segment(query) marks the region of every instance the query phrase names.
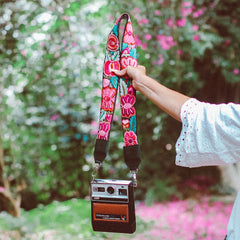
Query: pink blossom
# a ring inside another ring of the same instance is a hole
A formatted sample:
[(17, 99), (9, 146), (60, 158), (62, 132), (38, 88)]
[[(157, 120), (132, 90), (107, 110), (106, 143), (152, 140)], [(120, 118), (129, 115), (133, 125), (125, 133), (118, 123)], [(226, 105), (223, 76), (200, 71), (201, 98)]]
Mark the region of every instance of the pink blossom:
[(155, 13), (157, 16), (161, 15), (161, 12), (158, 10), (156, 10)]
[(224, 43), (225, 46), (227, 46), (232, 42), (230, 40), (226, 40)]
[(97, 135), (98, 131), (98, 123), (96, 121), (92, 121), (91, 124), (92, 129), (91, 132), (92, 135)]
[(198, 25), (192, 25), (192, 30), (194, 31), (198, 31), (199, 27)]
[(190, 2), (184, 2), (183, 1), (182, 6), (187, 7), (193, 6), (192, 5), (192, 3)]
[(72, 43), (72, 47), (76, 47), (78, 45), (75, 43), (76, 42)]
[(114, 19), (113, 15), (109, 15), (109, 20), (111, 21), (115, 20)]
[(239, 73), (239, 69), (234, 69), (233, 73), (234, 71), (234, 74), (238, 74)]
[(172, 46), (176, 45), (176, 42), (173, 41), (173, 37), (171, 36), (167, 36), (160, 34), (161, 35), (157, 35), (157, 40), (158, 40), (160, 44), (162, 49), (167, 50), (169, 50)]
[(194, 18), (198, 18), (200, 15), (198, 12), (194, 12), (193, 15)]
[(97, 89), (96, 92), (97, 96), (101, 96), (101, 92), (103, 92), (99, 89)]
[(186, 24), (186, 19), (182, 18), (184, 19), (181, 19), (177, 20), (177, 26), (182, 27), (184, 27)]
[(164, 63), (164, 59), (161, 53), (160, 55), (159, 53), (158, 57), (159, 57), (158, 61), (152, 62), (156, 65), (160, 65), (158, 66), (162, 65), (163, 61)]
[(181, 10), (182, 17), (185, 17), (192, 13), (192, 9), (191, 8), (187, 9), (183, 8)]
[(59, 116), (59, 114), (56, 114), (52, 116), (51, 119), (53, 121), (55, 121)]
[(132, 10), (136, 13), (140, 13), (141, 12), (140, 8), (137, 7)]
[(0, 192), (4, 192), (5, 190), (5, 188), (1, 186), (0, 187)]
[(148, 24), (149, 23), (148, 19), (144, 18), (143, 18), (139, 20), (138, 19), (138, 23), (141, 25)]
[(174, 19), (172, 18), (166, 20), (166, 25), (167, 25), (172, 28), (175, 27), (174, 23)]
[(55, 58), (58, 58), (60, 55), (59, 51), (58, 53), (57, 51), (54, 55)]
[(200, 36), (198, 35), (194, 35), (193, 38), (194, 41), (199, 41), (200, 40)]
[(177, 53), (178, 55), (182, 55), (183, 51), (179, 49), (178, 48)]
[(59, 93), (58, 96), (61, 97), (63, 96), (63, 93)]
[(21, 53), (24, 58), (25, 56), (26, 58), (27, 54), (26, 50), (22, 50)]
[[(117, 122), (118, 120), (118, 116), (113, 115), (115, 116), (113, 116), (113, 121)], [(118, 106), (118, 108), (119, 108), (119, 107)]]
[(150, 40), (152, 37), (150, 34), (146, 34), (145, 37), (146, 40)]
[(147, 44), (146, 43), (142, 43), (141, 46), (141, 47), (144, 51), (147, 47)]
[(68, 44), (67, 43), (67, 42), (64, 38), (62, 41), (63, 46), (64, 45)]
[(135, 44), (136, 46), (140, 46), (141, 44), (141, 40), (139, 39), (139, 35), (135, 35)]
[[(138, 216), (148, 222), (152, 221), (151, 223), (152, 229), (149, 233), (154, 239), (162, 239), (173, 240), (178, 239), (191, 240), (195, 239), (202, 240), (223, 239), (226, 234), (227, 223), (231, 212), (232, 204), (224, 204), (220, 202), (214, 202), (210, 203), (209, 198), (204, 197), (200, 201), (196, 202), (186, 200), (184, 201), (175, 201), (164, 203), (154, 203), (150, 208), (143, 203), (139, 204), (136, 209), (137, 216)], [(143, 233), (132, 240), (148, 239)]]
[(66, 15), (62, 18), (67, 21), (69, 20), (69, 16), (67, 15)]
[(203, 9), (199, 9), (198, 12), (199, 16), (203, 15), (204, 13)]

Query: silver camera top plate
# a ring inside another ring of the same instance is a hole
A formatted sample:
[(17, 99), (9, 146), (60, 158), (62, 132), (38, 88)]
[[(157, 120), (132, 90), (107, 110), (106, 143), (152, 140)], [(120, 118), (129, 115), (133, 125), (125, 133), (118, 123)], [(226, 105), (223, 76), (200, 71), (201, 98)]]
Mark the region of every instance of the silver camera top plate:
[(124, 202), (128, 201), (129, 193), (129, 187), (132, 183), (132, 181), (128, 180), (124, 180), (104, 179), (95, 179), (91, 184), (91, 194), (92, 200), (97, 200), (102, 201), (100, 200), (113, 201), (124, 201)]

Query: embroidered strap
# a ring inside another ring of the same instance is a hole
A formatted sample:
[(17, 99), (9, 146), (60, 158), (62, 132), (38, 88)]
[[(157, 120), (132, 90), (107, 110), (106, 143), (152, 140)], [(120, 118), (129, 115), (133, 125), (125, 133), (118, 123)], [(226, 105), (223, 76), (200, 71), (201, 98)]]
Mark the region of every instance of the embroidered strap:
[[(122, 121), (122, 125), (124, 140), (124, 155), (125, 161), (130, 170), (136, 170), (140, 162), (140, 148), (138, 144), (137, 131), (136, 108), (135, 110), (136, 96), (136, 92), (132, 85), (132, 80), (126, 77), (122, 78), (117, 77), (111, 70), (114, 69), (120, 70), (125, 68), (128, 66), (138, 66), (137, 58), (137, 54), (133, 32), (132, 23), (128, 14), (124, 13), (120, 17), (116, 22), (108, 37), (108, 38), (103, 71), (102, 88), (102, 94), (100, 112), (99, 128), (94, 153), (95, 163), (102, 163), (107, 155), (108, 150), (109, 136), (113, 118), (116, 101), (117, 92), (119, 88)], [(120, 43), (119, 28), (120, 24), (123, 19), (127, 19), (123, 33), (122, 40)]]

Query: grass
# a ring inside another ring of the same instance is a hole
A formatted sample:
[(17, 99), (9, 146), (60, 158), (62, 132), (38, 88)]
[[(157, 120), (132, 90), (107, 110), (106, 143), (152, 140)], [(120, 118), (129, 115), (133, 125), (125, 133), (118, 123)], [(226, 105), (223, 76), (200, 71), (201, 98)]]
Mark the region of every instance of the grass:
[(46, 206), (40, 206), (37, 208), (27, 212), (23, 210), (20, 218), (15, 218), (6, 213), (0, 213), (0, 240), (64, 240), (68, 239), (75, 240), (79, 240), (83, 239), (85, 240), (120, 239), (131, 239), (134, 235), (143, 231), (147, 225), (141, 219), (137, 218), (137, 233), (132, 235), (126, 234), (111, 233), (93, 232), (91, 224), (91, 206), (89, 201), (78, 199), (74, 199), (64, 202), (54, 202)]

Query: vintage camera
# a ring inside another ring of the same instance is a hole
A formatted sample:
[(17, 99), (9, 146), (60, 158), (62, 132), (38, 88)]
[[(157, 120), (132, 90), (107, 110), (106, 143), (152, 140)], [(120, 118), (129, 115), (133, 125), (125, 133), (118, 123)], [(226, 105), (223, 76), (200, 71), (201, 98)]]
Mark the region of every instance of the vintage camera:
[(128, 180), (99, 179), (96, 179), (91, 182), (91, 200), (92, 222), (93, 231), (112, 232), (127, 233), (131, 233), (135, 232), (136, 228), (135, 208), (134, 203), (134, 194), (133, 185), (132, 181)]

